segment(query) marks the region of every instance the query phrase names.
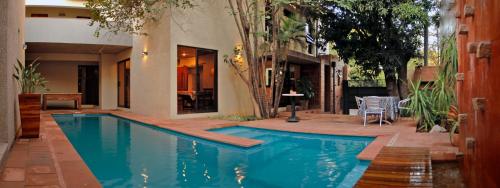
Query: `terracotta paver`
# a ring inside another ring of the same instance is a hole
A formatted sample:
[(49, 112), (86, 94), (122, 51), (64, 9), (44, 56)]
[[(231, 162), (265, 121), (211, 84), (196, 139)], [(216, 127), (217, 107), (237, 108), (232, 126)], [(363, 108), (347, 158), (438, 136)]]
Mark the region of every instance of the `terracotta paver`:
[(206, 131), (210, 129), (228, 127), (237, 125), (274, 130), (321, 134), (360, 136), (368, 136), (375, 137), (374, 141), (358, 155), (358, 159), (372, 160), (384, 146), (426, 147), (430, 149), (433, 160), (454, 160), (457, 148), (450, 145), (447, 133), (438, 134), (416, 133), (415, 123), (412, 119), (401, 120), (391, 125), (380, 126), (373, 124), (363, 128), (361, 117), (299, 112), (298, 116), (302, 119), (299, 123), (288, 124), (285, 120), (289, 113), (280, 113), (280, 118), (247, 122), (237, 122), (217, 119), (203, 118), (176, 120), (159, 119), (118, 110), (100, 110), (92, 109), (83, 111), (65, 110), (46, 111), (42, 113), (41, 122), (41, 137), (37, 139), (18, 139), (12, 149), (7, 159), (4, 163), (2, 172), (9, 168), (19, 168), (24, 169), (24, 180), (11, 182), (0, 181), (0, 187), (32, 186), (65, 187), (101, 187), (98, 181), (86, 165), (50, 114), (97, 113), (110, 114), (149, 124), (184, 134), (243, 147), (251, 147), (262, 143), (263, 141), (215, 133)]
[(49, 186), (47, 185), (58, 185), (59, 183), (57, 174), (53, 173), (49, 173), (51, 174), (27, 174), (25, 184), (28, 185)]
[(4, 181), (10, 182), (15, 181), (24, 181), (25, 177), (25, 169), (23, 168), (5, 168), (2, 173), (1, 180)]

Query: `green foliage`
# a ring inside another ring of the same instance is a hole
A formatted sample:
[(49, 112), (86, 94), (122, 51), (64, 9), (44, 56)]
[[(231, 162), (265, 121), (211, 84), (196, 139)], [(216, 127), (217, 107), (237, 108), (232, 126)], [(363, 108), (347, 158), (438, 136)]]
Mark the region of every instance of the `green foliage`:
[(306, 77), (303, 77), (298, 80), (297, 81), (297, 92), (303, 94), (304, 94), (304, 98), (307, 100), (314, 98), (315, 94), (315, 90), (311, 80)]
[(91, 20), (91, 25), (97, 24), (99, 28), (96, 32), (97, 37), (99, 35), (100, 29), (106, 29), (112, 32), (116, 33), (120, 31), (136, 34), (141, 33), (141, 30), (148, 21), (155, 21), (159, 19), (166, 8), (181, 8), (185, 9), (195, 7), (193, 0), (87, 0), (85, 6), (90, 9), (92, 21)]
[[(335, 43), (335, 48), (342, 59), (354, 59), (357, 65), (361, 66), (365, 71), (362, 73), (369, 77), (374, 77), (378, 75), (383, 71), (387, 80), (394, 80), (399, 81), (397, 74), (405, 79), (407, 63), (411, 58), (418, 56), (418, 48), (421, 44), (419, 37), (423, 35), (423, 26), (429, 23), (429, 17), (427, 13), (431, 4), (429, 0), (336, 0), (334, 1), (324, 1), (323, 6), (326, 10), (318, 15), (322, 22), (321, 27), (321, 35), (326, 41)], [(383, 70), (379, 69), (379, 65), (383, 66)]]
[(296, 42), (300, 44), (304, 47), (306, 46), (305, 40), (303, 40), (307, 37), (305, 35), (305, 31), (306, 23), (300, 19), (300, 17), (296, 15), (295, 15), (291, 17), (283, 17), (282, 20), (279, 32), (279, 36), (278, 37), (280, 42), (282, 42), (285, 46), (292, 41)]
[(420, 121), (420, 126), (419, 130), (429, 131), (434, 125), (434, 121), (436, 116), (433, 111), (432, 98), (431, 93), (429, 89), (430, 85), (429, 84), (422, 86), (421, 82), (419, 81), (415, 83), (410, 82), (410, 96), (409, 94), (410, 103), (408, 107), (409, 112), (416, 118)]
[(17, 64), (15, 67), (15, 72), (13, 76), (16, 80), (21, 90), (21, 93), (25, 94), (26, 93), (33, 93), (37, 91), (46, 91), (46, 84), (47, 82), (43, 76), (38, 72), (36, 70), (39, 65), (40, 64), (35, 62), (39, 59), (35, 59), (33, 62), (26, 66), (25, 66), (18, 60), (17, 59)]
[(443, 39), (442, 42), (441, 53), (440, 51), (441, 57), (440, 62), (441, 68), (441, 72), (443, 72), (444, 73), (446, 78), (450, 79), (452, 80), (448, 80), (447, 79), (448, 83), (453, 84), (449, 87), (454, 87), (455, 85), (455, 81), (453, 80), (458, 70), (458, 53), (456, 43), (456, 38), (455, 34), (452, 35)]
[(412, 82), (410, 89), (410, 112), (416, 117), (420, 119), (420, 128), (427, 131), (438, 121), (445, 127), (449, 126), (450, 136), (458, 129), (458, 126), (455, 105), (456, 107), (455, 82), (456, 84), (455, 76), (458, 67), (456, 42), (454, 34), (449, 37), (444, 39), (441, 54), (440, 71), (439, 69), (438, 79), (422, 88), (420, 82), (413, 84)]

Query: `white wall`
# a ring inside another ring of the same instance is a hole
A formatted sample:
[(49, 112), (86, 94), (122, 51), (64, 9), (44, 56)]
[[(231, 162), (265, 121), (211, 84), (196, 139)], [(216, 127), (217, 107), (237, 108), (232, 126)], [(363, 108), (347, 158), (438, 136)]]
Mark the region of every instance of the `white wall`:
[[(133, 49), (131, 53), (131, 112), (163, 118), (181, 118), (204, 117), (219, 114), (253, 114), (253, 108), (249, 97), (248, 90), (238, 77), (223, 61), (224, 54), (232, 54), (234, 46), (238, 44), (239, 36), (232, 17), (227, 10), (227, 2), (218, 0), (195, 1), (198, 6), (191, 10), (183, 10), (177, 9), (172, 12), (167, 12), (158, 23), (149, 25), (144, 31), (149, 35), (134, 37)], [(177, 45), (181, 45), (218, 50), (218, 95), (219, 113), (177, 115)], [(141, 51), (148, 51), (149, 56), (142, 56)]]
[[(161, 118), (168, 118), (170, 113), (169, 105), (175, 105), (170, 102), (170, 97), (177, 90), (169, 90), (172, 78), (170, 71), (170, 30), (170, 21), (167, 17), (163, 17), (158, 23), (149, 25), (146, 29), (148, 36), (135, 36), (130, 57), (131, 61), (130, 74), (130, 110), (135, 113)], [(147, 51), (149, 55), (143, 56), (142, 51)]]
[(101, 54), (100, 57), (100, 108), (108, 110), (117, 108), (117, 102), (118, 98), (117, 97), (118, 93), (117, 86), (117, 63), (122, 60), (129, 59), (130, 57), (131, 50), (124, 50), (124, 51), (117, 54)]
[[(77, 16), (90, 17), (90, 10), (88, 9), (81, 9), (69, 8), (49, 7), (26, 7), (26, 17), (31, 17), (32, 14), (47, 14), (48, 17), (69, 18), (76, 18)], [(64, 13), (64, 16), (60, 15)]]
[(6, 150), (14, 141), (16, 129), (18, 129), (20, 125), (19, 108), (17, 98), (18, 91), (16, 83), (12, 75), (14, 71), (14, 67), (17, 59), (24, 63), (24, 51), (22, 47), (24, 43), (24, 10), (24, 0), (6, 1), (0, 1), (0, 82), (0, 159), (3, 159)]
[(90, 20), (86, 19), (68, 18), (55, 18), (31, 17), (26, 19), (26, 31), (25, 38), (26, 42), (36, 42), (59, 43), (89, 44), (117, 45), (118, 46), (132, 46), (132, 35), (125, 33), (119, 33), (115, 34), (111, 32), (107, 32), (106, 30), (101, 30), (99, 37), (94, 36), (97, 26), (89, 26)]
[(223, 56), (232, 54), (235, 46), (240, 43), (240, 40), (233, 16), (228, 13), (228, 6), (227, 1), (213, 0), (207, 0), (202, 2), (196, 2), (200, 5), (191, 10), (178, 10), (171, 13), (171, 25), (170, 29), (171, 35), (171, 41), (170, 54), (176, 54), (170, 57), (170, 72), (172, 79), (170, 89), (174, 95), (170, 95), (170, 100), (175, 104), (170, 106), (170, 116), (173, 118), (189, 118), (193, 117), (206, 116), (211, 114), (199, 114), (177, 115), (177, 102), (175, 93), (177, 86), (176, 78), (177, 46), (182, 45), (218, 50), (218, 60), (217, 64), (218, 72), (218, 100), (219, 114), (245, 114), (243, 115), (253, 114), (253, 109), (248, 92), (248, 90), (242, 81), (224, 61)]
[(59, 7), (78, 8), (82, 8), (86, 7), (84, 5), (85, 0), (26, 0), (26, 5), (29, 6), (46, 6)]
[[(63, 61), (64, 62), (51, 61), (48, 62), (40, 62), (38, 70), (46, 79), (48, 81), (47, 85), (48, 93), (78, 93), (78, 65), (98, 65), (98, 62), (69, 62)], [(68, 107), (73, 107), (73, 101), (49, 101), (48, 104), (53, 105)]]

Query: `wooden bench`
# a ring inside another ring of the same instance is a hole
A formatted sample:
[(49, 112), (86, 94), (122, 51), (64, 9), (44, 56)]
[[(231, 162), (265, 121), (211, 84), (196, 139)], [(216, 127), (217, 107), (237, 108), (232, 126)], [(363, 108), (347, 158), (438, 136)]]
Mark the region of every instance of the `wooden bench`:
[(385, 146), (379, 153), (372, 162), (361, 178), (357, 183), (355, 187), (359, 188), (362, 187), (415, 187), (433, 187), (432, 178), (432, 172), (430, 152), (428, 148), (398, 147), (389, 147)]
[(50, 101), (74, 101), (75, 109), (81, 110), (82, 93), (45, 93), (47, 94), (43, 94), (43, 103), (42, 101), (43, 110), (46, 110), (47, 108), (47, 102)]

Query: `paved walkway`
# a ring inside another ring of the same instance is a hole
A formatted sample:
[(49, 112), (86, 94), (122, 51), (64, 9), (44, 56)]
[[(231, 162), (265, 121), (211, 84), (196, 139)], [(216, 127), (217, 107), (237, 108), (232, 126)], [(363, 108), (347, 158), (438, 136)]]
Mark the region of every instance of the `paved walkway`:
[(203, 118), (199, 119), (173, 120), (158, 119), (122, 111), (111, 111), (89, 110), (80, 111), (66, 110), (59, 111), (47, 111), (42, 114), (41, 125), (41, 137), (37, 139), (18, 139), (9, 154), (3, 165), (0, 182), (0, 187), (23, 187), (38, 186), (61, 187), (100, 187), (99, 183), (78, 154), (50, 114), (55, 113), (108, 113), (194, 136), (244, 147), (250, 147), (261, 143), (262, 141), (219, 134), (205, 131), (209, 129), (240, 125), (245, 126), (287, 131), (326, 134), (369, 136), (377, 137), (357, 158), (370, 160), (374, 159), (383, 146), (429, 147), (433, 160), (454, 160), (457, 149), (449, 144), (448, 133), (427, 134), (427, 133), (415, 133), (415, 122), (411, 120), (401, 120), (391, 125), (380, 126), (371, 123), (368, 127), (363, 127), (362, 120), (358, 117), (327, 114), (315, 114), (299, 112), (298, 116), (302, 118), (301, 122), (292, 124), (284, 121), (288, 113), (281, 114), (281, 118), (248, 122), (240, 122)]

